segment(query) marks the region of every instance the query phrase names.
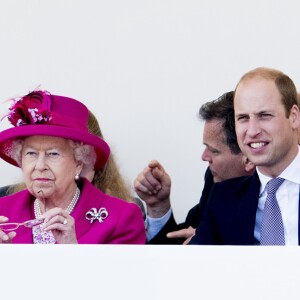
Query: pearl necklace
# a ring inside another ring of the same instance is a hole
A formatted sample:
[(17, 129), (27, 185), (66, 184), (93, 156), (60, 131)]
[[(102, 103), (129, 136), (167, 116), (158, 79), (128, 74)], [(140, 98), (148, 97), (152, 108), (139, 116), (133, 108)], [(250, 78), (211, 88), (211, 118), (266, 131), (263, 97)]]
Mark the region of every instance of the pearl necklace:
[[(73, 198), (68, 206), (65, 211), (69, 214), (72, 212), (80, 196), (80, 189), (77, 187)], [(42, 215), (38, 199), (35, 199), (34, 204), (34, 212), (35, 216), (37, 219), (41, 218), (41, 214)]]

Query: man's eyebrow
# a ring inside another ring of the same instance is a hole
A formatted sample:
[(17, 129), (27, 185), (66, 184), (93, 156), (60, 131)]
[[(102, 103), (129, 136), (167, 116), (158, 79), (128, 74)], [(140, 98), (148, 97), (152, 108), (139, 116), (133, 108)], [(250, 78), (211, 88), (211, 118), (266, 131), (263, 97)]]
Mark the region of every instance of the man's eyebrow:
[(256, 113), (255, 114), (255, 115), (266, 114), (273, 114), (273, 110), (264, 110), (260, 111)]
[(206, 143), (202, 143), (210, 150), (219, 151), (218, 149)]
[(235, 114), (235, 117), (247, 116), (250, 114), (244, 113), (239, 113)]

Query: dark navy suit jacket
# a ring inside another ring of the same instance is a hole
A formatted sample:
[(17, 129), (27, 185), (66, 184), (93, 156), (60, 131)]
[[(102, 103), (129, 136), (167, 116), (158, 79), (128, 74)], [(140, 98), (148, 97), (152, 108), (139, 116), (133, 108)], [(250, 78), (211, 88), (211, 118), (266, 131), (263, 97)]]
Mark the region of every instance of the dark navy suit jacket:
[[(258, 243), (254, 237), (254, 231), (260, 188), (260, 181), (257, 173), (255, 171), (254, 175), (246, 177), (241, 177), (227, 180), (215, 184), (210, 195), (209, 203), (204, 217), (202, 222), (196, 231), (196, 235), (191, 239), (190, 244), (211, 245), (254, 245)], [(298, 236), (300, 231), (298, 228)]]

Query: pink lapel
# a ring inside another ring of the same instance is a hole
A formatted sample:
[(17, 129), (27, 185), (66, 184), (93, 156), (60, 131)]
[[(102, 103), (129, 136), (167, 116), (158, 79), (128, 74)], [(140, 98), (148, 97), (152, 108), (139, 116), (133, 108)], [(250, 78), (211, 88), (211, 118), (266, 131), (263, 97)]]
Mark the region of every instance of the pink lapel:
[(75, 225), (77, 238), (78, 240), (90, 230), (93, 224), (88, 220), (86, 218), (86, 213), (92, 208), (96, 208), (97, 210), (102, 207), (102, 203), (104, 198), (105, 198), (105, 194), (91, 184), (88, 180), (84, 180), (83, 188), (82, 188), (80, 197), (78, 202), (74, 210), (71, 215), (76, 221)]

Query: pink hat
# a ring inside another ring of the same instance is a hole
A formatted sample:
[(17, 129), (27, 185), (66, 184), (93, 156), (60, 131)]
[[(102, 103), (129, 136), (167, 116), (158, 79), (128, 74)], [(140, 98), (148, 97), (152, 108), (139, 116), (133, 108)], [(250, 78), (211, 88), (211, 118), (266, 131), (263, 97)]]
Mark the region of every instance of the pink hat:
[(0, 132), (0, 157), (12, 165), (19, 166), (12, 156), (12, 143), (15, 139), (29, 136), (38, 135), (58, 137), (69, 139), (93, 146), (97, 157), (94, 168), (97, 170), (104, 166), (108, 159), (110, 153), (110, 149), (106, 142), (99, 137), (88, 132), (88, 122), (89, 112), (86, 106), (77, 100), (62, 96), (52, 95), (46, 91), (34, 91), (19, 99), (14, 99), (14, 103), (9, 110), (8, 119), (14, 127)]

